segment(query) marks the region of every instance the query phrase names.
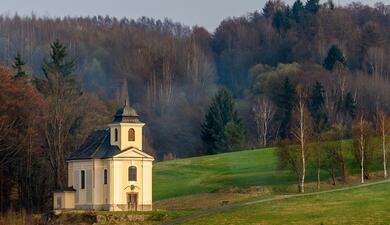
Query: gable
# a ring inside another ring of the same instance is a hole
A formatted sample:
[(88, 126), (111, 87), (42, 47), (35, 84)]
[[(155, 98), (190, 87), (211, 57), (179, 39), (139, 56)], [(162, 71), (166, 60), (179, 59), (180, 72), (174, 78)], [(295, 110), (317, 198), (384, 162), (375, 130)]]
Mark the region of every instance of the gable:
[(153, 160), (155, 159), (151, 156), (135, 148), (132, 147), (128, 149), (123, 151), (120, 153), (112, 157), (114, 158), (137, 158), (142, 159)]

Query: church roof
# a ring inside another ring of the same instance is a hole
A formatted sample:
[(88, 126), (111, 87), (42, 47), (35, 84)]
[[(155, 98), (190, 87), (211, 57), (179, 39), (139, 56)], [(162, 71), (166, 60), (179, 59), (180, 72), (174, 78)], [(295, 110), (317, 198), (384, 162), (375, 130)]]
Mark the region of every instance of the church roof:
[(113, 157), (115, 155), (120, 153), (121, 151), (118, 146), (112, 146), (110, 143), (110, 131), (107, 127), (107, 129), (95, 129), (87, 138), (80, 148), (74, 152), (69, 156), (67, 160), (93, 159), (101, 159)]
[(114, 122), (118, 122), (131, 123), (140, 123), (139, 116), (134, 108), (132, 108), (129, 104), (128, 98), (127, 100), (126, 98), (125, 105), (116, 112), (113, 123)]

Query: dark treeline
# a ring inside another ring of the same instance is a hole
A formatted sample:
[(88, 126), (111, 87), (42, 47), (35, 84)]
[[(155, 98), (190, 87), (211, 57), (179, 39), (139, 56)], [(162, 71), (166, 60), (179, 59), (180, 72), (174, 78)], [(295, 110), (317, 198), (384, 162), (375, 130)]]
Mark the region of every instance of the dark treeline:
[[(335, 7), (331, 1), (321, 5), (318, 0), (296, 1), (291, 7), (279, 0), (267, 2), (263, 9), (242, 17), (225, 19), (212, 34), (201, 27), (188, 27), (168, 20), (162, 21), (145, 18), (131, 20), (108, 17), (66, 18), (58, 19), (52, 18), (9, 16), (0, 16), (0, 60), (4, 65), (1, 70), (0, 143), (1, 211), (12, 209), (42, 210), (50, 208), (50, 190), (66, 185), (66, 177), (64, 159), (79, 146), (91, 130), (110, 122), (115, 111), (123, 102), (127, 91), (130, 98), (130, 104), (136, 108), (147, 126), (145, 130), (145, 150), (161, 160), (273, 145), (278, 139), (293, 139), (301, 93), (307, 93), (306, 105), (314, 124), (315, 133), (326, 131), (337, 124), (350, 131), (363, 111), (367, 120), (374, 120), (377, 111), (390, 112), (390, 11), (390, 7), (380, 3), (372, 7), (356, 3), (343, 7)], [(354, 132), (347, 132), (343, 138), (351, 138)]]

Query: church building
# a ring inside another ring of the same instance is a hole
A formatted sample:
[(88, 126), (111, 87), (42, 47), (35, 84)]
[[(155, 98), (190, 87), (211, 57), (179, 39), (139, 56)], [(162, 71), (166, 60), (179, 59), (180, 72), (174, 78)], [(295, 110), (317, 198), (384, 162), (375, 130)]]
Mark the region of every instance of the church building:
[(152, 210), (152, 167), (153, 157), (142, 151), (142, 130), (145, 124), (140, 121), (137, 113), (134, 108), (130, 107), (127, 100), (125, 105), (116, 112), (113, 122), (109, 124), (107, 128), (94, 130), (77, 151), (73, 152), (67, 160), (68, 172), (68, 188), (55, 191), (53, 198), (53, 209), (58, 210), (71, 209), (122, 211), (134, 210), (143, 211)]

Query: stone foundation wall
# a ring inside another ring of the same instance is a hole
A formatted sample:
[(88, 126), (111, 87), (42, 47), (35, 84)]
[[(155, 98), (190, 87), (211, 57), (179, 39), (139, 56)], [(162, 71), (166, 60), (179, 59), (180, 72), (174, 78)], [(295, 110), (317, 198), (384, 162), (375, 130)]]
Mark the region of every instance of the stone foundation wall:
[(146, 221), (152, 217), (152, 215), (146, 214), (139, 214), (141, 213), (133, 214), (129, 214), (125, 212), (123, 213), (113, 213), (99, 214), (95, 212), (91, 211), (87, 211), (82, 213), (76, 212), (78, 213), (64, 211), (59, 213), (52, 212), (45, 215), (41, 214), (40, 217), (34, 218), (33, 224), (57, 225), (62, 224), (97, 224), (95, 223), (102, 224), (144, 224), (143, 221)]
[[(113, 204), (105, 206), (105, 209), (106, 211), (108, 207), (109, 212), (110, 211), (129, 211), (128, 209), (128, 205), (126, 204)], [(137, 207), (137, 211), (151, 211), (152, 209), (152, 205), (138, 205)]]
[[(77, 205), (76, 204), (75, 209), (80, 210), (90, 210), (103, 211), (101, 210), (108, 211), (129, 211), (127, 207), (127, 204), (108, 204), (94, 205), (90, 204), (92, 205)], [(138, 211), (150, 211), (153, 209), (152, 206), (153, 205), (138, 205), (137, 210)]]

